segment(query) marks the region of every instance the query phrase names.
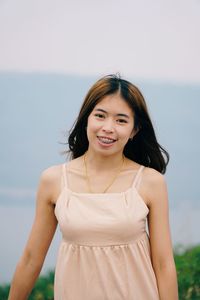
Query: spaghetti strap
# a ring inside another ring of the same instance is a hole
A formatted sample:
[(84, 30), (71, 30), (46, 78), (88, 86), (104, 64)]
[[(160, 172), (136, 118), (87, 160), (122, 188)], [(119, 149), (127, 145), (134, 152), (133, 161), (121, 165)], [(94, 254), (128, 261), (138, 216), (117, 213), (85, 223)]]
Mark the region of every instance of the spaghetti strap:
[(138, 188), (141, 181), (142, 176), (142, 172), (145, 167), (142, 165), (141, 165), (139, 169), (140, 170), (138, 170), (133, 182), (132, 187)]
[(63, 163), (62, 168), (62, 185), (63, 187), (67, 187), (67, 173), (66, 175), (67, 172), (66, 163)]

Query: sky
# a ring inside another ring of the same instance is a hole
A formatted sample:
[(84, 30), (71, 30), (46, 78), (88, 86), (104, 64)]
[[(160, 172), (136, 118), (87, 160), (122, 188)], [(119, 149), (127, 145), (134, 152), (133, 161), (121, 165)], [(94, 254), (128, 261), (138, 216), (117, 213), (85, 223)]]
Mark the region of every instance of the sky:
[(132, 0), (87, 0), (83, 1), (79, 0), (17, 0), (0, 0), (0, 71), (47, 72), (64, 73), (78, 75), (104, 75), (110, 73), (120, 72), (124, 76), (130, 76), (145, 79), (200, 84), (200, 78), (200, 0), (142, 0), (138, 1)]

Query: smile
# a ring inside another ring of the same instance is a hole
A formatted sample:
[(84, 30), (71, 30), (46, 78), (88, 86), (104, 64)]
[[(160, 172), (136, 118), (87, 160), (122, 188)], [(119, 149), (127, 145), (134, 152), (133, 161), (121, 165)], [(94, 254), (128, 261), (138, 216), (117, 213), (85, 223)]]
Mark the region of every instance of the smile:
[(106, 137), (103, 137), (97, 136), (98, 139), (101, 143), (109, 145), (107, 144), (111, 144), (115, 142), (117, 140)]

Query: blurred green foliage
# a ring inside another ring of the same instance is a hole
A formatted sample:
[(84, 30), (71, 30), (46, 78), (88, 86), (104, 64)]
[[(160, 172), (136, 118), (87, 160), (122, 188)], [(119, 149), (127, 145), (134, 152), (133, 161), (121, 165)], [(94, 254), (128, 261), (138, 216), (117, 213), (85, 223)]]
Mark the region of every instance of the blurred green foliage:
[(179, 299), (182, 300), (200, 300), (200, 244), (199, 246), (193, 247), (184, 251), (184, 253), (175, 255), (175, 260), (177, 271), (179, 290)]
[[(55, 272), (51, 271), (46, 274), (47, 275), (41, 276), (39, 277), (28, 299), (31, 300), (52, 300), (54, 299), (53, 292), (54, 277), (54, 273)], [(0, 286), (0, 300), (7, 300), (8, 298), (9, 289), (9, 285), (2, 285), (4, 286)]]
[[(199, 246), (193, 247), (184, 251), (184, 252), (180, 253), (180, 250), (177, 249), (175, 252), (175, 261), (177, 270), (179, 290), (179, 300), (200, 300), (200, 244)], [(54, 272), (52, 271), (43, 276), (39, 277), (31, 294), (29, 297), (29, 300), (53, 300), (53, 292)], [(0, 300), (7, 300), (8, 296), (9, 289), (9, 285), (2, 285), (0, 288)]]
[(29, 297), (30, 300), (53, 300), (54, 298), (53, 288), (54, 282), (54, 272), (52, 271), (45, 276), (40, 276), (37, 281), (33, 290), (32, 291), (31, 295)]

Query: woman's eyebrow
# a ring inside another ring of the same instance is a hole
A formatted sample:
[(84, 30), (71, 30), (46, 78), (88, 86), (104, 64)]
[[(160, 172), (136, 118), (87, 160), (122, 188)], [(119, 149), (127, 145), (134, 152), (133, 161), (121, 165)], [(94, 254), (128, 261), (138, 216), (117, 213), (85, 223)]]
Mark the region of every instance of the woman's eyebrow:
[[(131, 118), (126, 114), (122, 113), (119, 113), (115, 115), (118, 116), (124, 117), (128, 119)], [(95, 111), (99, 111), (107, 114), (108, 112), (102, 109), (98, 108), (96, 108)]]
[(104, 110), (99, 108), (96, 108), (95, 111), (99, 111), (104, 113), (108, 113)]
[(126, 114), (121, 113), (117, 114), (117, 116), (121, 116), (126, 118), (129, 119), (130, 117)]

